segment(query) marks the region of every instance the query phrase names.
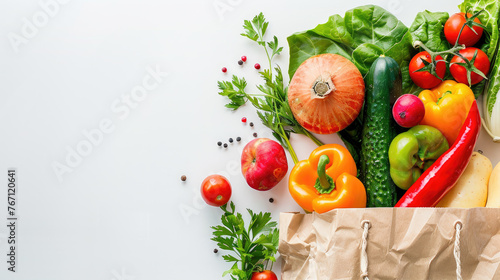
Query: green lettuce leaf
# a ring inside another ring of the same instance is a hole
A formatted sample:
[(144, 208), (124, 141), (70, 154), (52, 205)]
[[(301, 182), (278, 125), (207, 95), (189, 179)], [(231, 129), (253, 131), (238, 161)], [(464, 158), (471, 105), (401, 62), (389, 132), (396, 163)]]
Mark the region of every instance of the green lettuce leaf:
[(418, 13), (414, 21), (410, 27), (410, 31), (412, 36), (412, 41), (414, 42), (418, 40), (425, 44), (430, 50), (437, 52), (446, 50), (450, 48), (450, 45), (446, 39), (443, 30), (444, 25), (449, 17), (449, 14), (446, 12), (430, 12), (426, 10), (426, 11)]
[(352, 9), (346, 12), (345, 16), (335, 15), (331, 16), (327, 22), (307, 31), (296, 33), (288, 37), (288, 41), (290, 49), (290, 58), (289, 75), (291, 79), (299, 65), (311, 56), (329, 52), (338, 54), (347, 58), (355, 64), (363, 76), (367, 73), (373, 61), (382, 54), (393, 57), (402, 67), (403, 83), (403, 92), (413, 92), (416, 87), (410, 79), (408, 71), (408, 64), (411, 59), (411, 37), (406, 26), (393, 15), (381, 7), (373, 5), (367, 5)]
[(301, 63), (312, 56), (324, 53), (334, 53), (344, 56), (354, 63), (364, 77), (374, 60), (382, 54), (389, 56), (396, 60), (400, 66), (402, 75), (403, 93), (418, 93), (421, 89), (414, 84), (409, 75), (408, 66), (411, 59), (417, 52), (413, 47), (413, 42), (418, 39), (434, 51), (446, 50), (450, 46), (444, 37), (443, 26), (449, 16), (444, 12), (432, 12), (426, 11), (419, 13), (411, 27), (407, 27), (392, 14), (380, 7), (373, 5), (366, 5), (347, 11), (344, 17), (337, 15), (331, 16), (327, 22), (307, 31), (296, 33), (288, 37), (290, 52), (289, 76), (291, 78)]

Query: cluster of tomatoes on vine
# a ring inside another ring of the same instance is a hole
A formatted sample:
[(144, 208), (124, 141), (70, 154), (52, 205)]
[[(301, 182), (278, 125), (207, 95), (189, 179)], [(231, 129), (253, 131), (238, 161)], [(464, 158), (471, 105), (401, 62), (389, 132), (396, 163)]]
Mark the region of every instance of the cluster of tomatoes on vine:
[[(435, 87), (441, 83), (445, 76), (448, 63), (450, 72), (454, 79), (458, 82), (471, 86), (485, 79), (489, 72), (490, 66), (490, 61), (487, 55), (481, 49), (473, 47), (482, 37), (484, 28), (477, 16), (483, 11), (480, 11), (472, 15), (469, 13), (457, 13), (451, 16), (446, 22), (444, 26), (444, 33), (447, 40), (453, 47), (447, 50), (438, 52), (434, 52), (427, 48), (423, 43), (418, 41), (414, 43), (414, 47), (420, 47), (424, 50), (413, 57), (409, 65), (409, 70), (410, 76), (414, 83), (421, 88), (428, 89)], [(453, 56), (449, 62), (447, 59), (450, 54)]]

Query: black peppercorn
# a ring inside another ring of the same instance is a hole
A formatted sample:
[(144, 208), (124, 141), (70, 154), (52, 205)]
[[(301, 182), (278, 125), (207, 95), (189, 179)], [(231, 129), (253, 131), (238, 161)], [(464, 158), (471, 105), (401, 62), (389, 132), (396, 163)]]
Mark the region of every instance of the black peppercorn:
[(228, 141), (231, 143), (233, 143), (233, 138), (229, 138)]
[(243, 63), (242, 59), (241, 61), (240, 59), (238, 62), (239, 65), (242, 65)]
[(181, 178), (182, 181), (186, 181), (187, 179), (186, 175), (182, 175)]
[(257, 137), (257, 133), (253, 133), (253, 136), (256, 137)]
[(241, 141), (241, 137), (238, 137), (237, 136), (236, 141), (240, 142), (238, 141)]
[(225, 148), (229, 147), (228, 146), (227, 142), (226, 144), (225, 142), (223, 146), (225, 147), (223, 148)]
[(217, 144), (218, 146), (222, 146), (222, 142), (220, 141), (218, 141)]
[(269, 198), (269, 202), (272, 203), (274, 202), (274, 199), (273, 198)]

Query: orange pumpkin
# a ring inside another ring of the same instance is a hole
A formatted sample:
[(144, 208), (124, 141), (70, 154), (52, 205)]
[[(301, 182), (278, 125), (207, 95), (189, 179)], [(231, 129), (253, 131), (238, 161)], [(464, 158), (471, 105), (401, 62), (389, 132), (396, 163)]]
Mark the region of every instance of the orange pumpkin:
[(323, 134), (329, 134), (337, 132), (343, 129), (353, 122), (359, 114), (363, 104), (364, 99), (365, 85), (361, 74), (354, 64), (347, 59), (337, 54), (320, 54), (312, 57), (303, 62), (295, 73), (290, 83), (288, 93), (288, 99), (290, 107), (297, 121), (306, 129), (314, 133)]

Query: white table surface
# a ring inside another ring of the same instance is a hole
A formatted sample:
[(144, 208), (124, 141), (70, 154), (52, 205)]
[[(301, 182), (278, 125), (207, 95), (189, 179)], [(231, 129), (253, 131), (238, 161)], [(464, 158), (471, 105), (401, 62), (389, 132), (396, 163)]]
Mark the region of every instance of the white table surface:
[[(424, 0), (416, 2), (396, 0), (348, 1), (268, 1), (220, 0), (168, 1), (150, 0), (64, 1), (49, 8), (53, 15), (44, 19), (42, 3), (52, 2), (4, 0), (0, 5), (0, 83), (2, 100), (0, 107), (0, 177), (6, 178), (7, 168), (16, 167), (18, 177), (17, 210), (17, 273), (7, 272), (7, 192), (5, 179), (0, 191), (0, 279), (94, 280), (221, 279), (221, 273), (231, 266), (222, 259), (222, 252), (214, 254), (215, 243), (211, 241), (211, 226), (219, 223), (221, 209), (204, 205), (199, 193), (200, 182), (209, 174), (218, 173), (226, 175), (233, 185), (233, 198), (239, 212), (249, 207), (256, 211), (270, 211), (276, 221), (282, 211), (301, 211), (287, 192), (286, 179), (269, 192), (258, 192), (247, 186), (239, 170), (240, 152), (256, 131), (260, 137), (272, 137), (269, 130), (260, 123), (252, 106), (246, 106), (235, 112), (223, 108), (227, 100), (217, 95), (216, 81), (229, 78), (231, 74), (244, 75), (251, 85), (260, 81), (253, 63), (267, 65), (262, 50), (252, 42), (240, 35), (242, 22), (262, 11), (270, 22), (268, 33), (277, 35), (285, 51), (276, 61), (286, 70), (288, 65), (287, 36), (327, 21), (329, 16), (363, 4), (376, 4), (390, 10), (409, 27), (417, 12), (425, 10), (456, 12), (459, 1), (438, 1)], [(495, 165), (500, 159), (498, 148), (483, 131), (475, 149), (482, 149)], [(315, 146), (310, 140), (294, 135), (292, 141), (300, 159), (304, 159)], [(127, 99), (145, 80), (150, 89), (137, 101)], [(244, 139), (223, 150), (215, 143), (240, 136)], [(341, 143), (336, 135), (319, 137), (326, 142)], [(254, 122), (254, 129), (240, 121), (243, 116)], [(236, 62), (245, 54), (249, 59), (241, 68)], [(94, 143), (89, 147), (85, 133), (95, 135)], [(87, 155), (78, 158), (71, 154), (78, 148)], [(10, 39), (23, 33), (24, 39), (13, 44)], [(66, 168), (55, 172), (53, 167), (65, 164)], [(229, 68), (226, 75), (220, 71), (222, 66)], [(179, 179), (184, 173), (188, 177), (185, 183)], [(102, 129), (102, 137), (96, 136), (96, 129)], [(35, 29), (26, 26), (37, 20)], [(277, 273), (280, 268), (279, 262), (273, 267)], [(271, 196), (276, 201), (272, 204), (267, 201)], [(293, 163), (289, 157), (289, 171)]]

